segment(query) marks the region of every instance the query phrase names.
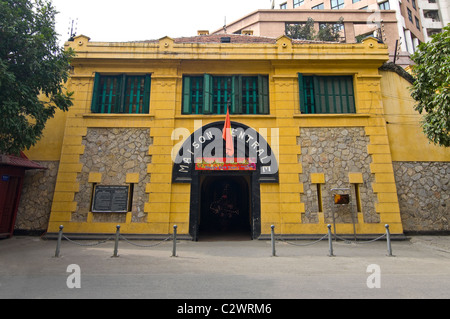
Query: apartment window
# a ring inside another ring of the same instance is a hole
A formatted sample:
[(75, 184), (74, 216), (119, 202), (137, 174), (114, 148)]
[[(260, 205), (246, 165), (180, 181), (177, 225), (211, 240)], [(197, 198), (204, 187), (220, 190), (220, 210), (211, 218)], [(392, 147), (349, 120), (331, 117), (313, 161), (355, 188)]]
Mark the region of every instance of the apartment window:
[(269, 114), (269, 100), (268, 77), (263, 75), (249, 76), (215, 76), (208, 74), (201, 76), (183, 76), (183, 101), (182, 114), (226, 114), (228, 104), (230, 107), (230, 113), (235, 114)]
[(356, 3), (362, 0), (352, 0), (352, 3)]
[(316, 9), (321, 10), (319, 9), (324, 9), (324, 3), (322, 3), (313, 7), (312, 8), (312, 9)]
[(343, 9), (344, 7), (344, 0), (330, 0), (331, 8), (332, 9)]
[(356, 113), (354, 98), (353, 80), (352, 76), (306, 76), (299, 74), (298, 78), (299, 82), (300, 104), (301, 113), (306, 114), (328, 114), (351, 113)]
[(385, 2), (379, 3), (379, 6), (380, 10), (390, 10), (390, 8), (389, 1), (387, 1)]
[(410, 22), (413, 22), (412, 13), (410, 9), (408, 8), (407, 7), (408, 18)]
[(304, 2), (304, 0), (294, 0), (293, 5), (294, 8), (301, 6)]
[(125, 74), (115, 75), (102, 75), (96, 72), (95, 77), (93, 95), (91, 107), (92, 113), (114, 114), (145, 114), (149, 113), (149, 108), (151, 84), (151, 75), (129, 75)]
[(416, 1), (414, 0), (412, 0), (412, 5), (415, 10), (417, 10), (416, 5)]
[(280, 9), (287, 9), (287, 3), (286, 2), (281, 4), (280, 5)]
[(420, 23), (418, 18), (416, 16), (415, 19), (415, 23), (418, 30), (420, 30)]

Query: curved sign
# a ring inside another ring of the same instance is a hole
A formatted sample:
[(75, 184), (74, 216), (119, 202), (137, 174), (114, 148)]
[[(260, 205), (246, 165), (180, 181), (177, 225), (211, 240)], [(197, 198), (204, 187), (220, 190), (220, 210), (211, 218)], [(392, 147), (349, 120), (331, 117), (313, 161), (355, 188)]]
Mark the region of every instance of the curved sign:
[[(265, 138), (255, 130), (241, 123), (231, 121), (231, 133), (234, 144), (234, 155), (230, 157), (226, 155), (223, 133), (224, 121), (220, 121), (206, 125), (197, 130), (192, 134), (188, 136), (174, 156), (172, 183), (190, 183), (192, 180), (192, 174), (197, 171), (248, 171), (253, 172), (258, 175), (259, 182), (264, 183), (278, 183), (278, 168), (277, 157), (268, 144)], [(278, 142), (278, 129), (272, 129), (272, 144), (275, 138)]]

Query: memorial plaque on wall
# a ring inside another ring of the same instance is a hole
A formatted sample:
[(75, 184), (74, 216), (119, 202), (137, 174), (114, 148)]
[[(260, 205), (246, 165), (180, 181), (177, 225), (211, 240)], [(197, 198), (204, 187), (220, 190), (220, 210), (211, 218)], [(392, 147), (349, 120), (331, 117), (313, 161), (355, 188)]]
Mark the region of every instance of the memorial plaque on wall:
[(128, 210), (129, 186), (110, 186), (96, 185), (95, 188), (93, 201), (92, 208), (92, 212), (103, 212), (126, 213)]

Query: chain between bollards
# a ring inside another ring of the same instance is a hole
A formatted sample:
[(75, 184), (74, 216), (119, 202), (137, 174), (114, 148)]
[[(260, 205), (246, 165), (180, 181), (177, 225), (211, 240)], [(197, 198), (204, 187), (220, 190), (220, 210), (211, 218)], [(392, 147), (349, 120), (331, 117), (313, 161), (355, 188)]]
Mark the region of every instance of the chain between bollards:
[(172, 257), (177, 257), (176, 253), (176, 249), (177, 233), (177, 225), (174, 225), (173, 228), (173, 246)]
[(329, 251), (329, 255), (327, 256), (332, 257), (334, 256), (333, 251), (332, 240), (331, 225), (329, 224), (327, 225), (328, 231), (328, 235)]
[(60, 224), (58, 236), (56, 249), (55, 253), (55, 257), (58, 258), (60, 257), (60, 250), (62, 238), (63, 230), (64, 226)]
[(120, 225), (117, 225), (116, 228), (115, 244), (114, 248), (114, 252), (112, 257), (118, 257), (118, 247), (120, 235)]

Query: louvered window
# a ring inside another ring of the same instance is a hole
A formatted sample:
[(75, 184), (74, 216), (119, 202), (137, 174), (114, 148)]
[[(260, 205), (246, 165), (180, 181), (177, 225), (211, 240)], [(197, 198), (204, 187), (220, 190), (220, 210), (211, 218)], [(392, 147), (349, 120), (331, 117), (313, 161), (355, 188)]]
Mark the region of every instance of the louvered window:
[(148, 114), (149, 110), (151, 79), (150, 75), (128, 75), (124, 74), (111, 76), (112, 75), (102, 75), (96, 72), (94, 83), (94, 89), (91, 107), (91, 111), (95, 113), (114, 114), (112, 113), (135, 114)]
[(215, 76), (208, 74), (201, 76), (183, 76), (183, 103), (182, 114), (226, 114), (228, 105), (230, 105), (230, 114), (269, 114), (269, 100), (268, 77), (263, 75), (251, 76)]
[(304, 76), (300, 73), (299, 76), (300, 108), (302, 114), (323, 114), (356, 113), (353, 84), (353, 80), (352, 76)]

